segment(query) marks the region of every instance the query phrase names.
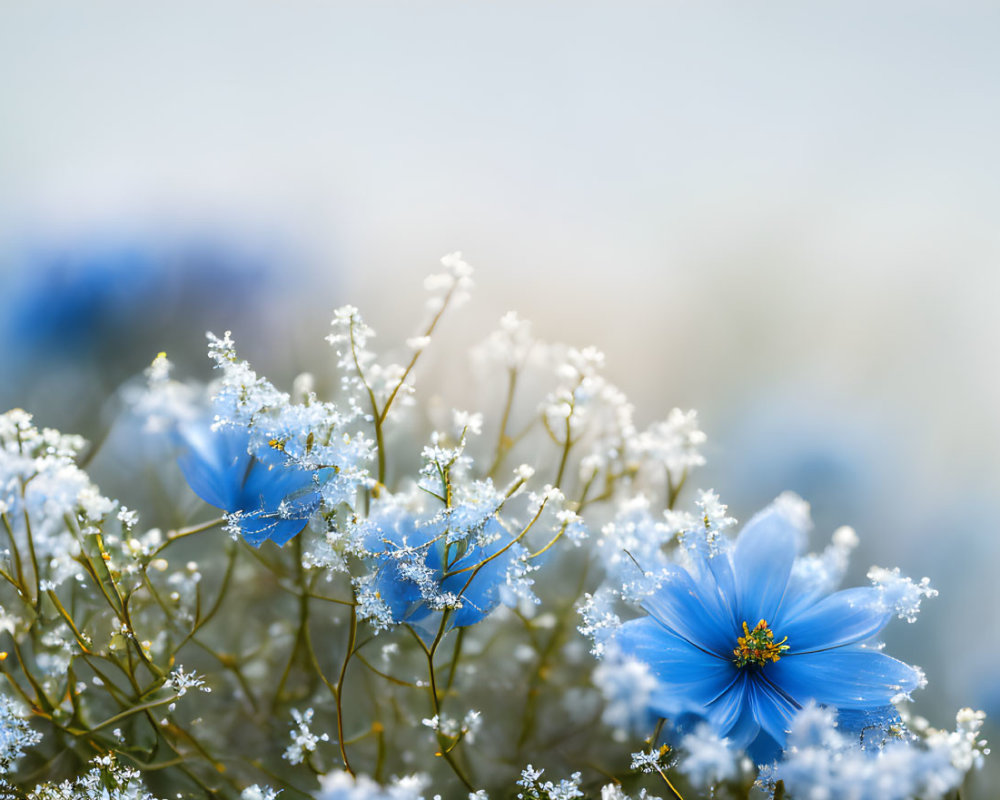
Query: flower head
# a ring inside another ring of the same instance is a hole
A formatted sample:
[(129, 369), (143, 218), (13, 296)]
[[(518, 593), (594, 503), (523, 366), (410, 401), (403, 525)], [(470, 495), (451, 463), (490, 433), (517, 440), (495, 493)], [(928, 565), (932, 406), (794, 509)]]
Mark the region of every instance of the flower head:
[(799, 508), (780, 501), (754, 517), (744, 528), (733, 545), (709, 548), (695, 540), (688, 540), (689, 567), (665, 566), (659, 588), (642, 601), (648, 616), (625, 623), (615, 638), (621, 651), (647, 663), (660, 683), (649, 702), (653, 712), (674, 719), (692, 714), (707, 720), (716, 732), (764, 763), (784, 749), (791, 719), (810, 700), (841, 712), (841, 723), (853, 718), (873, 725), (896, 719), (892, 698), (917, 688), (922, 678), (920, 671), (880, 652), (869, 641), (885, 627), (893, 613), (879, 587), (849, 589), (829, 594), (796, 565), (806, 523)]
[(443, 614), (447, 612), (446, 629), (471, 625), (480, 621), (500, 603), (500, 587), (506, 584), (508, 574), (523, 551), (494, 515), (479, 523), (475, 534), (457, 539), (446, 517), (421, 518), (398, 506), (388, 504), (370, 517), (371, 526), (365, 538), (364, 547), (375, 559), (369, 590), (374, 591), (393, 621), (409, 623), (421, 635), (433, 637), (437, 632)]
[(189, 485), (196, 494), (208, 503), (233, 515), (244, 538), (252, 545), (259, 546), (268, 539), (282, 546), (303, 529), (320, 502), (315, 473), (287, 462), (278, 450), (251, 452), (251, 437), (245, 429), (230, 426), (214, 429), (206, 422), (180, 426), (179, 435), (183, 449), (178, 459), (178, 463)]

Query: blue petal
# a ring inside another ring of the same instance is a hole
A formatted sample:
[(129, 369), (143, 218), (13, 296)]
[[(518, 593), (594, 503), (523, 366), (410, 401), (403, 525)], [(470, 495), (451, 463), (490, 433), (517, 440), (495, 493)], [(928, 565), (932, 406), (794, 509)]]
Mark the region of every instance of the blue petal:
[[(270, 539), (281, 546), (301, 531), (321, 500), (310, 471), (280, 463), (273, 466), (266, 465), (248, 453), (250, 438), (246, 430), (230, 427), (213, 430), (207, 420), (180, 428), (177, 435), (184, 449), (178, 459), (178, 463), (192, 490), (206, 502), (230, 513), (239, 512), (243, 515), (239, 525), (245, 539), (255, 547)], [(283, 514), (278, 513), (284, 503)]]
[(395, 619), (408, 622), (425, 640), (433, 639), (438, 631), (442, 614), (427, 605), (416, 583), (402, 575), (391, 553), (397, 548), (416, 548), (413, 558), (420, 560), (432, 571), (441, 591), (450, 592), (462, 598), (462, 606), (449, 612), (446, 629), (476, 624), (500, 603), (500, 586), (505, 583), (508, 568), (517, 554), (515, 548), (508, 546), (512, 539), (497, 518), (486, 522), (485, 532), (498, 537), (484, 547), (473, 546), (459, 558), (451, 563), (446, 576), (442, 569), (445, 553), (444, 528), (439, 524), (420, 524), (417, 518), (403, 508), (387, 507), (371, 517), (378, 522), (365, 538), (365, 546), (378, 560), (380, 572), (378, 582), (380, 593), (389, 606)]
[(376, 585), (379, 595), (389, 608), (394, 620), (404, 620), (414, 605), (420, 601), (421, 595), (417, 585), (401, 576), (396, 562), (390, 559), (385, 559), (379, 569)]
[(759, 674), (751, 679), (748, 693), (755, 717), (759, 722), (763, 731), (767, 733), (783, 750), (792, 719), (801, 707), (792, 701)]
[(663, 583), (654, 594), (643, 600), (642, 607), (668, 630), (700, 649), (708, 651), (719, 658), (728, 660), (736, 641), (737, 635), (732, 617), (720, 602), (715, 581), (707, 576), (700, 584), (695, 582), (686, 570), (672, 566), (665, 569)]
[(718, 597), (723, 611), (723, 617), (728, 620), (732, 627), (732, 631), (739, 635), (741, 628), (742, 619), (737, 619), (737, 597), (735, 581), (731, 560), (728, 553), (723, 553), (706, 559), (706, 563), (716, 583)]
[(768, 679), (801, 705), (812, 699), (835, 708), (868, 709), (887, 705), (897, 693), (913, 691), (920, 683), (921, 676), (918, 670), (879, 652), (858, 647), (850, 647), (805, 654), (787, 656), (765, 668)]
[(281, 546), (300, 532), (306, 525), (309, 518), (318, 506), (320, 499), (310, 472), (293, 466), (271, 468), (254, 459), (246, 475), (245, 481), (237, 501), (237, 508), (228, 510), (241, 512), (246, 515), (240, 522), (241, 531), (249, 543), (258, 546), (265, 540), (270, 540)]
[(451, 565), (449, 572), (453, 573), (442, 580), (442, 589), (447, 592), (454, 592), (462, 597), (463, 605), (452, 613), (450, 623), (456, 627), (463, 627), (480, 621), (499, 604), (499, 588), (506, 580), (506, 574), (515, 554), (512, 547), (501, 552), (511, 539), (497, 521), (496, 526), (504, 531), (503, 537), (485, 547), (473, 549)]
[(178, 463), (187, 482), (196, 494), (212, 506), (231, 512), (237, 510), (240, 487), (251, 462), (251, 457), (247, 450), (249, 437), (231, 429), (212, 431), (207, 421), (184, 427), (179, 433), (180, 442), (183, 450), (178, 458)]
[(801, 532), (780, 508), (772, 506), (756, 515), (742, 530), (736, 542), (732, 557), (738, 616), (752, 627), (761, 619), (772, 621), (779, 609), (787, 587), (792, 566), (798, 551)]
[(388, 553), (398, 547), (423, 547), (435, 536), (428, 526), (417, 526), (415, 518), (401, 508), (387, 507), (373, 511), (368, 520), (373, 523), (364, 540), (364, 548), (372, 554)]
[(838, 711), (837, 720), (837, 727), (843, 733), (850, 733), (857, 734), (863, 741), (866, 746), (873, 745), (877, 747), (880, 743), (882, 738), (881, 734), (887, 732), (890, 727), (901, 724), (901, 718), (895, 706), (890, 704), (869, 709), (842, 709)]
[(762, 729), (756, 739), (745, 748), (747, 755), (752, 759), (755, 764), (760, 765), (771, 764), (779, 759), (783, 751), (783, 745), (780, 744), (765, 732)]
[(622, 652), (646, 663), (660, 684), (653, 696), (652, 707), (663, 716), (673, 717), (686, 712), (704, 715), (711, 704), (724, 694), (738, 676), (732, 663), (705, 652), (667, 630), (652, 617), (644, 617), (625, 623), (617, 632), (614, 640)]
[(707, 710), (706, 716), (720, 735), (729, 739), (736, 748), (743, 749), (758, 736), (760, 725), (753, 713), (748, 694), (749, 682), (746, 671), (738, 671), (726, 690), (711, 703)]
[(731, 649), (727, 641), (735, 641), (741, 630), (740, 624), (742, 620), (736, 620), (736, 592), (731, 560), (728, 550), (709, 554), (707, 544), (698, 541), (695, 546), (687, 548), (692, 564), (691, 576), (699, 588), (699, 596), (713, 617), (722, 622), (727, 631), (726, 650)]
[(305, 528), (308, 519), (288, 519), (280, 517), (275, 513), (260, 512), (245, 516), (240, 519), (240, 531), (248, 543), (255, 547), (260, 547), (264, 542), (269, 540), (281, 547)]
[(880, 601), (878, 590), (873, 587), (859, 587), (834, 593), (805, 609), (787, 621), (776, 621), (773, 628), (778, 637), (788, 637), (789, 655), (833, 648), (858, 643), (875, 635), (885, 627), (891, 616)]

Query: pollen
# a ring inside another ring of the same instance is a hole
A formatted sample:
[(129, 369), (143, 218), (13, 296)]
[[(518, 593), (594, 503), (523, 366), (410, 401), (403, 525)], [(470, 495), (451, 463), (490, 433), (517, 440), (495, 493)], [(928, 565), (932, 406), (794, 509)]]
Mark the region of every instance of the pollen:
[(741, 668), (752, 664), (761, 667), (780, 660), (781, 654), (789, 648), (786, 637), (775, 643), (774, 634), (765, 619), (761, 619), (751, 632), (746, 621), (742, 623), (744, 635), (738, 638), (736, 647), (733, 651), (736, 666)]

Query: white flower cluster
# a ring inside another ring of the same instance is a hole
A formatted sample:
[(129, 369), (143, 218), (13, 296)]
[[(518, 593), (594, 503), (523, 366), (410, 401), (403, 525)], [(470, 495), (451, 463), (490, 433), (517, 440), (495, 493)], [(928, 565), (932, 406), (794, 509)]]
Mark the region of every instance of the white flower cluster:
[[(693, 731), (684, 735), (679, 742), (678, 750), (684, 754), (678, 766), (679, 771), (697, 788), (710, 790), (717, 785), (737, 777), (743, 769), (749, 769), (748, 760), (732, 747), (726, 739), (721, 738), (706, 724), (700, 723)], [(742, 762), (747, 762), (745, 767)]]
[(615, 734), (616, 739), (624, 740), (627, 734), (642, 733), (650, 724), (649, 702), (658, 682), (645, 663), (630, 657), (608, 657), (601, 661), (593, 671), (592, 680), (604, 698), (605, 703), (601, 719)]
[[(28, 535), (41, 572), (38, 581), (42, 589), (54, 589), (71, 577), (82, 581), (84, 576), (75, 558), (80, 552), (82, 537), (98, 531), (103, 519), (117, 510), (116, 502), (103, 496), (87, 475), (75, 462), (87, 445), (81, 437), (64, 435), (52, 429), (39, 429), (33, 425), (31, 415), (16, 409), (0, 415), (0, 513), (22, 552), (29, 550)], [(30, 518), (30, 530), (25, 524)]]
[(189, 689), (198, 689), (203, 692), (207, 693), (211, 693), (211, 687), (207, 686), (205, 678), (194, 672), (185, 672), (182, 666), (178, 666), (170, 674), (164, 684), (165, 687), (171, 689), (176, 693), (177, 697), (183, 697)]
[(268, 787), (262, 787), (256, 784), (241, 791), (240, 800), (276, 800), (281, 790), (274, 790)]
[(329, 736), (326, 732), (319, 735), (312, 732), (311, 726), (314, 716), (314, 708), (307, 708), (303, 713), (296, 709), (291, 710), (294, 724), (290, 734), (292, 741), (281, 757), (293, 764), (299, 764), (306, 760), (308, 754), (315, 752), (319, 742), (329, 742)]
[(899, 618), (911, 623), (915, 622), (923, 599), (936, 597), (938, 592), (930, 586), (930, 578), (924, 577), (918, 582), (900, 574), (898, 567), (891, 570), (880, 567), (872, 567), (868, 573), (868, 578), (880, 591), (883, 604), (887, 610), (892, 610)]
[(575, 800), (584, 796), (581, 786), (582, 775), (578, 772), (574, 773), (567, 779), (562, 779), (555, 783), (549, 780), (541, 781), (545, 769), (535, 769), (530, 763), (522, 771), (521, 776), (517, 783), (523, 790), (516, 795), (522, 800)]
[(782, 760), (762, 772), (761, 782), (773, 784), (781, 779), (790, 797), (822, 800), (849, 797), (859, 800), (905, 800), (916, 797), (926, 800), (941, 800), (961, 785), (968, 771), (981, 765), (983, 755), (989, 752), (980, 735), (984, 714), (965, 708), (958, 713), (956, 730), (951, 732), (924, 728), (921, 737), (909, 736), (888, 740), (875, 747), (861, 747), (856, 738), (843, 735), (837, 729), (835, 712), (811, 704), (798, 713), (792, 723), (787, 749)]
[(673, 486), (679, 486), (690, 470), (705, 464), (705, 459), (699, 448), (707, 441), (707, 435), (698, 428), (697, 412), (693, 410), (685, 411), (676, 408), (671, 410), (665, 420), (655, 423), (636, 437), (637, 448), (642, 455), (652, 461), (664, 465)]
[(0, 775), (10, 772), (16, 760), (23, 756), (26, 748), (34, 747), (41, 739), (41, 735), (37, 731), (33, 730), (21, 714), (18, 706), (13, 699), (5, 694), (0, 694)]
[(442, 735), (455, 740), (461, 738), (470, 745), (474, 742), (476, 735), (482, 727), (482, 718), (480, 712), (475, 710), (468, 710), (461, 720), (442, 713), (422, 720), (423, 725)]
[(358, 489), (368, 484), (367, 466), (371, 459), (374, 445), (360, 428), (362, 423), (360, 407), (353, 403), (334, 403), (319, 401), (311, 391), (299, 402), (293, 402), (289, 394), (278, 390), (270, 381), (258, 375), (247, 362), (239, 359), (229, 331), (222, 339), (209, 334), (209, 351), (222, 376), (210, 389), (216, 426), (246, 429), (251, 435), (251, 453), (277, 451), (292, 465), (310, 471), (325, 470), (325, 479), (319, 485), (324, 504), (328, 509), (335, 509), (342, 504), (352, 506)]
[(159, 800), (145, 790), (139, 771), (119, 765), (112, 754), (96, 758), (91, 762), (92, 768), (82, 776), (73, 781), (41, 784), (27, 795), (28, 800)]
[(365, 775), (352, 776), (346, 772), (332, 772), (320, 778), (320, 789), (316, 800), (424, 800), (424, 794), (429, 784), (428, 777), (419, 774), (391, 780), (387, 785), (380, 785)]

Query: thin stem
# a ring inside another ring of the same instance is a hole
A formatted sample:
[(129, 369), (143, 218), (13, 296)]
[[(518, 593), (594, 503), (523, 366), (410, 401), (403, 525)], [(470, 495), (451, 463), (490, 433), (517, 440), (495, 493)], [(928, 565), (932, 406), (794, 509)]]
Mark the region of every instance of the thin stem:
[(569, 415), (567, 416), (565, 424), (565, 438), (559, 466), (556, 478), (554, 483), (554, 487), (559, 488), (561, 485), (565, 470), (567, 465), (569, 453), (573, 445), (573, 441), (571, 437), (571, 425), (570, 421), (573, 413), (573, 407), (571, 406)]
[[(406, 379), (425, 348), (419, 348), (415, 352), (399, 380), (386, 401), (378, 420), (380, 425), (385, 422), (390, 408), (398, 392), (405, 383)], [(446, 309), (458, 285), (457, 279), (449, 289), (442, 301), (441, 305), (422, 337), (424, 338), (430, 337)]]
[(687, 470), (683, 472), (680, 479), (676, 485), (673, 482), (672, 476), (669, 469), (667, 469), (667, 488), (668, 492), (667, 503), (667, 508), (672, 510), (681, 491), (682, 491), (688, 475)]
[[(23, 514), (27, 541), (30, 558), (34, 575), (35, 593), (34, 607), (37, 611), (41, 602), (41, 590), (40, 585), (41, 581), (40, 570), (36, 552), (30, 519), (26, 507)], [(24, 486), (22, 482), (22, 502), (24, 495)]]
[(352, 605), (349, 614), (349, 627), (347, 647), (336, 686), (335, 696), (338, 743), (346, 771), (354, 777), (355, 773), (351, 766), (347, 755), (344, 737), (343, 708), (342, 699), (348, 664), (353, 654), (355, 646), (357, 631), (357, 612), (356, 607)]
[(355, 657), (374, 674), (394, 684), (409, 688), (419, 688), (417, 684), (400, 679), (386, 673), (378, 669), (373, 665), (361, 654), (356, 652)]
[(508, 375), (508, 384), (505, 402), (500, 424), (494, 460), (487, 472), (489, 476), (493, 477), (500, 466), (507, 451), (512, 441), (506, 433), (516, 388), (518, 373), (516, 368), (510, 368)]
[(472, 573), (459, 594), (461, 596), (479, 571), (488, 563), (492, 560), (502, 555), (514, 545), (520, 542), (532, 528), (541, 516), (548, 501), (547, 499), (541, 503), (537, 512), (521, 532), (502, 548), (479, 563), (458, 569), (444, 572), (442, 576), (442, 580), (452, 576), (466, 572)]
[(371, 406), (376, 439), (376, 445), (378, 460), (378, 483), (384, 486), (386, 463), (384, 449), (384, 443), (382, 431), (382, 423), (383, 419), (378, 407), (374, 392), (365, 375), (358, 356), (354, 332), (354, 319), (352, 318), (349, 324), (349, 335), (352, 358), (359, 377), (366, 390)]
[[(441, 702), (438, 696), (434, 660), (435, 652), (447, 629), (447, 623), (450, 612), (446, 610), (443, 614), (437, 635), (429, 648), (423, 646), (428, 666), (430, 695), (434, 715), (440, 719), (441, 709)], [(475, 792), (476, 788), (459, 765), (451, 751), (452, 748), (446, 747), (446, 738), (439, 730), (437, 734), (439, 749), (438, 755), (444, 758), (463, 785), (471, 792)], [(419, 641), (419, 637), (411, 627), (411, 631)]]
[(150, 557), (152, 559), (159, 555), (166, 548), (177, 541), (192, 535), (206, 531), (225, 523), (225, 517), (221, 517), (185, 528), (169, 532), (166, 540), (154, 550)]
[[(666, 775), (661, 769), (657, 767), (657, 771), (660, 776), (668, 788), (672, 793), (676, 800), (683, 800), (683, 797), (670, 781)], [(779, 796), (776, 791), (775, 798), (780, 800)]]
[(166, 698), (131, 707), (91, 727), (91, 731), (95, 731), (113, 724), (134, 714), (141, 713), (153, 708), (173, 702), (177, 699), (177, 694)]
[(456, 672), (457, 665), (461, 655), (461, 650), (464, 638), (465, 628), (458, 628), (455, 640), (451, 661), (449, 665), (448, 677), (445, 686), (445, 695), (451, 690)]
[(6, 513), (0, 515), (11, 543), (11, 551), (13, 555), (16, 575), (21, 586), (25, 587), (25, 581), (22, 562), (14, 533), (10, 522)]
[(78, 629), (74, 621), (65, 608), (54, 591), (50, 589), (47, 593), (50, 599), (73, 633), (77, 641), (78, 645), (84, 653), (89, 653), (89, 643), (83, 635)]

